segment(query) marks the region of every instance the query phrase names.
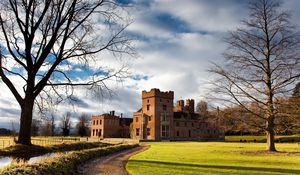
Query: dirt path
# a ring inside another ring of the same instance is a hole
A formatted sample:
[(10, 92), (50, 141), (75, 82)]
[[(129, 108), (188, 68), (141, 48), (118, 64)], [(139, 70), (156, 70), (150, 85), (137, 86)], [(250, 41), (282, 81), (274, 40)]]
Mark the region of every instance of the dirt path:
[(101, 158), (95, 159), (81, 166), (76, 174), (85, 175), (129, 175), (125, 168), (127, 162), (130, 157), (145, 150), (149, 148), (146, 146), (141, 146), (135, 148), (118, 153), (106, 156)]

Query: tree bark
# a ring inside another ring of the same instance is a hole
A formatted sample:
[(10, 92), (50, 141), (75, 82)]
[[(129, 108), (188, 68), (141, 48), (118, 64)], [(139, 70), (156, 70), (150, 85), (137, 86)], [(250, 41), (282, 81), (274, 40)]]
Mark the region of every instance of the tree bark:
[(267, 138), (266, 137), (267, 141), (267, 150), (270, 151), (276, 151), (275, 144), (275, 139), (274, 124), (274, 120), (272, 117), (268, 119), (267, 124), (266, 136)]
[(20, 129), (17, 143), (19, 143), (25, 145), (31, 145), (31, 131), (32, 117), (32, 113), (34, 104), (34, 100), (29, 99), (25, 99), (24, 102), (24, 103), (21, 107), (20, 125)]

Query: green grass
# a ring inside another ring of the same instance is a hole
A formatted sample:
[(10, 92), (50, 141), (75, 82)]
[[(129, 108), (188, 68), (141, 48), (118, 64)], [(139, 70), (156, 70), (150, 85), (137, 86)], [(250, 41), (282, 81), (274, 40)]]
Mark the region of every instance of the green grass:
[(150, 148), (146, 151), (131, 157), (126, 167), (131, 174), (136, 175), (151, 175), (155, 174), (164, 175), (187, 175), (210, 174), (260, 174), (267, 175), (300, 174), (300, 147), (297, 143), (291, 144), (276, 144), (279, 153), (272, 153), (261, 151), (265, 149), (265, 143), (233, 143), (211, 142), (170, 142), (168, 143), (149, 143)]

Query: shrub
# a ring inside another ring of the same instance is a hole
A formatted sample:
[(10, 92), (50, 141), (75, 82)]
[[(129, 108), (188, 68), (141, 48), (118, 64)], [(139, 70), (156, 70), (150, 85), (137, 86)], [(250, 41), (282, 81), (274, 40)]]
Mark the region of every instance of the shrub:
[(123, 150), (133, 148), (139, 145), (113, 145), (115, 146), (110, 146), (98, 148), (87, 149), (79, 151), (76, 151), (62, 155), (61, 157), (49, 158), (44, 161), (33, 164), (19, 164), (13, 165), (3, 169), (0, 173), (2, 175), (13, 175), (17, 174), (30, 175), (53, 175), (53, 174), (57, 175), (70, 174), (77, 166), (90, 159), (107, 155), (116, 152)]

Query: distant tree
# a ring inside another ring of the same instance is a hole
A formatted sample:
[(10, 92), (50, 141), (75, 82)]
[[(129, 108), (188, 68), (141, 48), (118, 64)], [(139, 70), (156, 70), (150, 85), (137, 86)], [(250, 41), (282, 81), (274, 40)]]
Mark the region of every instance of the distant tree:
[(203, 101), (201, 101), (197, 103), (196, 108), (196, 112), (199, 113), (202, 120), (206, 120), (207, 119), (209, 115), (208, 106), (207, 102)]
[(51, 119), (50, 123), (51, 129), (51, 136), (54, 136), (55, 134), (55, 119), (54, 115), (51, 115)]
[[(103, 68), (105, 67), (98, 53), (112, 53), (112, 55), (120, 58), (124, 54), (134, 55), (130, 40), (124, 31), (130, 22), (124, 15), (121, 3), (115, 0), (1, 0), (0, 5), (0, 39), (2, 52), (0, 52), (0, 79), (10, 90), (19, 104), (21, 109), (20, 120), (20, 127), (18, 139), (18, 143), (29, 145), (31, 144), (30, 133), (34, 104), (40, 109), (44, 108), (42, 101), (52, 102), (55, 104), (72, 96), (74, 87), (83, 86), (99, 91), (99, 95), (106, 87), (105, 80), (112, 78), (120, 79), (126, 77), (126, 67), (116, 68)], [(78, 68), (86, 70), (84, 75), (88, 78), (82, 79), (81, 75), (73, 72)], [(58, 87), (63, 88), (64, 91), (60, 91)]]
[(77, 126), (78, 135), (82, 137), (85, 136), (89, 135), (89, 125), (90, 119), (88, 115), (86, 114), (81, 114), (81, 116), (79, 118), (79, 123), (78, 121), (76, 128)]
[(50, 119), (48, 118), (45, 119), (42, 123), (41, 130), (40, 128), (41, 132), (41, 135), (46, 136), (54, 136), (55, 132), (55, 122), (54, 124), (55, 120), (54, 115), (53, 116), (52, 114)]
[(295, 98), (299, 98), (300, 100), (300, 82), (298, 83), (297, 83), (293, 91), (293, 93), (292, 97)]
[(69, 136), (71, 127), (71, 114), (72, 113), (68, 112), (61, 118), (61, 123), (62, 135), (65, 136)]
[[(275, 120), (277, 116), (275, 108), (275, 101), (284, 94), (290, 92), (290, 85), (300, 78), (300, 34), (290, 22), (290, 13), (281, 10), (281, 1), (273, 0), (256, 0), (250, 1), (249, 6), (250, 11), (249, 18), (242, 22), (243, 26), (234, 31), (229, 33), (229, 37), (226, 40), (228, 47), (224, 54), (226, 61), (225, 65), (216, 65), (211, 71), (221, 78), (215, 80), (216, 90), (220, 99), (226, 100), (226, 102), (231, 102), (242, 107), (248, 112), (252, 114), (251, 116), (265, 121), (264, 129), (266, 133), (267, 143), (267, 150), (272, 151), (276, 151), (275, 144)], [(249, 107), (251, 103), (258, 103), (257, 107), (262, 109), (264, 113), (258, 113), (257, 109), (253, 110)], [(248, 123), (256, 120), (249, 120)]]
[(41, 121), (37, 119), (33, 119), (32, 121), (31, 128), (31, 135), (34, 136), (38, 136), (41, 128)]

